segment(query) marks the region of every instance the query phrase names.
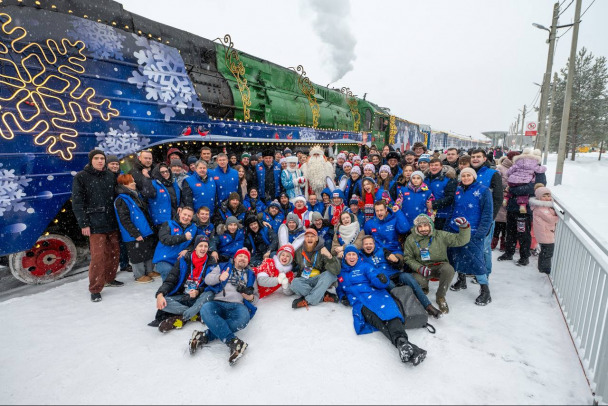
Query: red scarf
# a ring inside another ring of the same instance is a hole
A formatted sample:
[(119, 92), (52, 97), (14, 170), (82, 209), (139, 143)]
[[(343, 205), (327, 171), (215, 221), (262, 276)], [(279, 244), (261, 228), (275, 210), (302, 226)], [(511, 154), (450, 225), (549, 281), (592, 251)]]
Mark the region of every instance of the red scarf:
[(294, 208), (293, 212), (302, 220), (302, 216), (308, 209), (305, 205), (301, 210)]
[(203, 266), (205, 262), (207, 259), (207, 254), (206, 254), (201, 258), (200, 259), (196, 253), (197, 252), (193, 252), (192, 259), (193, 268), (192, 275), (187, 279), (190, 279), (198, 281), (203, 270)]
[(343, 203), (337, 206), (336, 206), (332, 204), (332, 206), (334, 210), (333, 215), (331, 220), (331, 224), (335, 226), (339, 224), (340, 220), (340, 216), (345, 207)]

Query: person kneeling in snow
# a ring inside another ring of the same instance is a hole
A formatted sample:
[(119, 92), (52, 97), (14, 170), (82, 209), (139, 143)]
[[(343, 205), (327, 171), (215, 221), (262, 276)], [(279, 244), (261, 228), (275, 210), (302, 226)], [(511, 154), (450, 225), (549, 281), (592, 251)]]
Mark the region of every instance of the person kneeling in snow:
[(259, 298), (258, 288), (254, 272), (249, 268), (250, 254), (246, 248), (241, 248), (235, 253), (234, 260), (221, 264), (213, 269), (205, 278), (205, 282), (215, 294), (215, 299), (204, 304), (200, 313), (203, 321), (209, 328), (204, 331), (193, 331), (192, 337), (189, 342), (190, 353), (194, 354), (198, 348), (218, 338), (230, 348), (229, 364), (233, 366), (243, 354), (248, 344), (238, 338), (234, 333), (245, 328), (257, 310), (254, 305)]
[(209, 239), (203, 235), (198, 235), (195, 240), (195, 248), (179, 259), (169, 273), (156, 294), (157, 312), (156, 322), (162, 317), (163, 313), (173, 314), (158, 323), (153, 322), (148, 325), (154, 326), (158, 325), (159, 331), (164, 333), (173, 329), (180, 329), (190, 320), (196, 320), (200, 310), (205, 303), (213, 299), (214, 293), (210, 291), (204, 291), (207, 286), (204, 282), (204, 277), (216, 264), (214, 258), (208, 255)]
[(291, 244), (287, 244), (280, 247), (276, 254), (271, 258), (266, 259), (257, 267), (253, 269), (255, 273), (259, 289), (260, 298), (263, 298), (273, 293), (282, 287), (282, 291), (286, 295), (294, 294), (288, 286), (293, 279), (292, 264), (295, 254), (295, 249)]
[(359, 250), (353, 245), (347, 245), (345, 249), (341, 272), (338, 276), (338, 287), (336, 291), (341, 300), (345, 296), (353, 309), (354, 327), (357, 334), (365, 334), (380, 330), (398, 350), (401, 361), (405, 363), (410, 362), (416, 366), (426, 358), (426, 351), (409, 342), (404, 323), (405, 319), (400, 310), (398, 305), (388, 291), (389, 283), (388, 277), (369, 264), (361, 260)]

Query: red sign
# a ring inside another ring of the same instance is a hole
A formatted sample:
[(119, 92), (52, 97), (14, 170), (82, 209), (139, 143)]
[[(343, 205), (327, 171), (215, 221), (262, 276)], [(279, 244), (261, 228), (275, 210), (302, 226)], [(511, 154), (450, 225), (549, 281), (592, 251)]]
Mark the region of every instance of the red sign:
[(528, 122), (526, 125), (525, 137), (526, 136), (536, 136), (537, 134), (537, 123), (535, 122)]

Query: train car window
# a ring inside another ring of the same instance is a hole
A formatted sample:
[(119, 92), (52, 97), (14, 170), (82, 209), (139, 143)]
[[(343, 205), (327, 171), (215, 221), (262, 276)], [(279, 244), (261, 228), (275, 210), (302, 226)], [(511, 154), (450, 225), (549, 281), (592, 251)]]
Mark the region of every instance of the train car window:
[(366, 131), (371, 131), (371, 125), (372, 117), (370, 109), (366, 109), (365, 112), (365, 118), (364, 127)]

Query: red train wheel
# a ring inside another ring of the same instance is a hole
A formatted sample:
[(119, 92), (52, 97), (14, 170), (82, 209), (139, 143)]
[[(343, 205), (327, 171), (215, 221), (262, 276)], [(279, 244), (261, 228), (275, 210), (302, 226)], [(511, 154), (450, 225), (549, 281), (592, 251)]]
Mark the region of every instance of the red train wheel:
[(19, 280), (25, 283), (32, 284), (39, 284), (51, 282), (61, 278), (69, 272), (75, 264), (77, 257), (77, 251), (75, 246), (71, 239), (65, 236), (50, 234), (51, 235), (41, 236), (31, 249), (10, 255), (9, 258), (9, 267), (13, 275)]

